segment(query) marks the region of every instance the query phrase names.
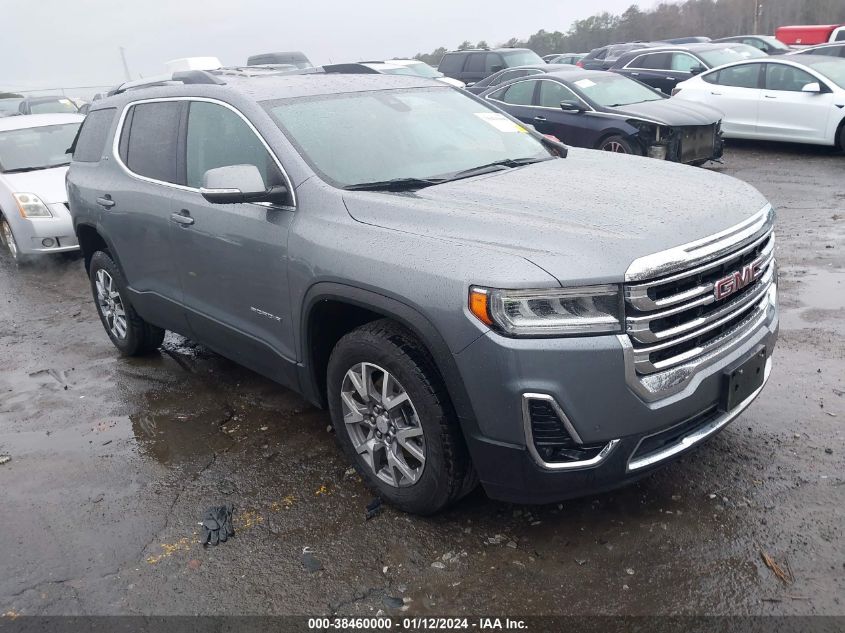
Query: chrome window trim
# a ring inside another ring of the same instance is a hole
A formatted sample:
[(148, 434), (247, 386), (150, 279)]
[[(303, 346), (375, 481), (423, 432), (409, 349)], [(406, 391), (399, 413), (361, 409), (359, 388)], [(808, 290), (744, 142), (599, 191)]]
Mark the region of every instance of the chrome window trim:
[(537, 464), (544, 469), (557, 471), (564, 470), (576, 470), (596, 467), (605, 461), (621, 440), (617, 439), (609, 441), (596, 456), (588, 460), (569, 462), (552, 463), (544, 461), (537, 451), (534, 442), (531, 426), (529, 404), (529, 400), (541, 400), (549, 402), (574, 440), (579, 444), (583, 443), (571, 423), (554, 398), (548, 394), (536, 393), (522, 393), (522, 408), (523, 422), (527, 449)]
[[(631, 472), (652, 466), (663, 461), (688, 450), (717, 433), (745, 411), (761, 392), (767, 383), (771, 373), (772, 359), (770, 355), (766, 361), (763, 382), (751, 395), (729, 412), (725, 412), (721, 415), (716, 417), (708, 423), (684, 436), (678, 441), (660, 450), (636, 459), (629, 459), (626, 471)], [(658, 432), (641, 438), (631, 455), (633, 456), (639, 448), (642, 442), (655, 435), (665, 432), (670, 429), (664, 429)]]
[[(530, 75), (515, 81), (508, 87), (503, 86), (498, 89), (510, 88), (514, 85), (528, 81), (546, 81), (561, 85), (571, 92), (585, 107), (585, 113), (597, 113), (595, 109), (569, 87), (562, 83), (549, 78), (539, 77)], [(527, 107), (551, 111), (560, 111), (560, 108), (549, 107), (531, 104), (526, 105), (509, 103), (498, 99), (493, 98), (492, 94), (484, 98), (487, 100), (506, 105), (516, 107)], [(619, 117), (624, 115), (615, 115)]]
[(625, 282), (647, 281), (654, 278), (681, 272), (698, 265), (708, 263), (711, 259), (733, 252), (756, 238), (760, 232), (769, 232), (774, 223), (774, 210), (770, 204), (766, 204), (762, 209), (747, 219), (729, 228), (708, 237), (636, 259), (630, 265), (625, 274)]
[[(122, 160), (120, 156), (119, 147), (125, 121), (129, 109), (136, 105), (146, 103), (190, 101), (212, 103), (225, 107), (240, 117), (260, 141), (279, 169), (286, 183), (291, 196), (292, 205), (276, 205), (281, 208), (295, 209), (297, 205), (296, 193), (288, 175), (274, 151), (248, 118), (239, 110), (230, 104), (218, 99), (194, 96), (179, 96), (177, 97), (162, 97), (142, 99), (131, 101), (124, 105), (120, 114), (112, 145), (112, 155), (117, 164), (130, 176), (136, 179), (153, 184), (161, 185), (184, 191), (192, 192), (201, 195), (201, 188), (196, 188), (147, 177), (132, 171)], [(264, 207), (266, 203), (255, 203)]]

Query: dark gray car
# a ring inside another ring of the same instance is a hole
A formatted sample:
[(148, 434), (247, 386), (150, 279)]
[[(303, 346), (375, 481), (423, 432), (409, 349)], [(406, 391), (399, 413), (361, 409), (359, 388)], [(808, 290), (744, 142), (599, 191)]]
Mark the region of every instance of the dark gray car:
[(643, 476), (714, 435), (751, 404), (768, 378), (778, 325), (772, 208), (753, 187), (721, 175), (643, 158), (562, 148), (472, 95), (430, 80), (405, 76), (322, 74), (251, 77), (232, 72), (182, 76), (187, 83), (127, 90), (93, 104), (75, 146), (67, 181), (70, 205), (100, 319), (115, 346), (127, 356), (155, 351), (166, 330), (177, 331), (329, 408), (338, 440), (366, 482), (385, 499), (410, 512), (433, 513), (460, 498), (480, 480), (490, 497), (541, 503), (609, 489)]

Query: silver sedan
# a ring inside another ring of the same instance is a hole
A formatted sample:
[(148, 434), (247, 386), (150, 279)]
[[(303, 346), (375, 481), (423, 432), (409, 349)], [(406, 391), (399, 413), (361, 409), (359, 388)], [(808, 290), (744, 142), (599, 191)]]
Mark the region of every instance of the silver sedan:
[(58, 253), (75, 251), (79, 248), (68, 209), (65, 187), (65, 176), (70, 159), (68, 151), (85, 116), (77, 114), (61, 114), (57, 113), (7, 117), (0, 119), (0, 240), (13, 259), (40, 253)]

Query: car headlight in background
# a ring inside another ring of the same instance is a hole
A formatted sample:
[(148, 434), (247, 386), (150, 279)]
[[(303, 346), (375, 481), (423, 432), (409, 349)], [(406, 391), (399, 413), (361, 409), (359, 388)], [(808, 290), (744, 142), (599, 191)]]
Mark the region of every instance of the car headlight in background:
[(14, 197), (17, 203), (21, 216), (25, 218), (41, 218), (54, 217), (49, 209), (41, 200), (38, 196), (30, 193), (13, 193)]
[(623, 306), (620, 285), (609, 284), (568, 288), (520, 290), (490, 289), (472, 286), (469, 295), (469, 309), (478, 319), (508, 335), (534, 337), (618, 333), (622, 332)]

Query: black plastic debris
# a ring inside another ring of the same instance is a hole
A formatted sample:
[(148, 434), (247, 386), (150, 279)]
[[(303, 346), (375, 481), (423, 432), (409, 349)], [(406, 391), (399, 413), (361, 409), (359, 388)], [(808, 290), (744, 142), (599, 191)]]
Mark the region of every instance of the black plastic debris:
[(384, 606), (390, 609), (400, 609), (404, 606), (404, 602), (402, 598), (395, 597), (387, 595), (389, 596), (384, 596), (383, 601)]
[(377, 515), (381, 511), (382, 505), (382, 500), (379, 498), (375, 498), (366, 506), (366, 520), (369, 520)]
[(214, 506), (207, 509), (202, 521), (202, 530), (200, 541), (204, 546), (211, 545), (215, 546), (222, 542), (226, 542), (228, 538), (233, 537), (235, 535), (232, 523), (232, 517), (235, 507), (231, 504), (221, 506)]

